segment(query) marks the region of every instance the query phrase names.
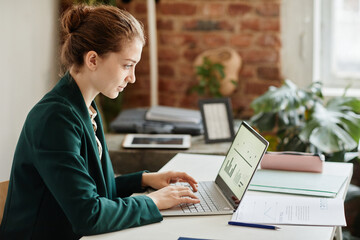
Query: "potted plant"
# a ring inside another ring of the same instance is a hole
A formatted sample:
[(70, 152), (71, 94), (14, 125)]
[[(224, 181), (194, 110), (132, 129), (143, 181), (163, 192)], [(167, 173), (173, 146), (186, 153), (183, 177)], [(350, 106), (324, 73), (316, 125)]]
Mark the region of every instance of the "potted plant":
[(242, 61), (240, 56), (234, 49), (227, 47), (222, 47), (215, 49), (210, 49), (203, 52), (195, 58), (194, 63), (195, 71), (197, 79), (197, 84), (190, 89), (191, 92), (197, 92), (199, 95), (211, 98), (212, 97), (227, 97), (231, 95), (237, 88), (238, 76), (238, 71), (240, 70)]
[(251, 104), (255, 114), (250, 120), (251, 124), (263, 132), (269, 131), (275, 134), (269, 142), (277, 144), (275, 150), (280, 151), (296, 151), (322, 153), (327, 157), (327, 160), (338, 161), (345, 161), (345, 153), (357, 150), (360, 137), (360, 100), (353, 97), (349, 97), (345, 96), (346, 90), (343, 96), (335, 97), (325, 101), (321, 89), (322, 85), (318, 82), (313, 83), (307, 89), (300, 89), (294, 83), (286, 79), (281, 87), (270, 87), (268, 91), (263, 95), (254, 100)]
[(192, 92), (196, 92), (200, 95), (205, 95), (211, 97), (221, 97), (223, 96), (220, 91), (220, 81), (225, 78), (224, 67), (221, 63), (215, 63), (206, 57), (204, 57), (202, 65), (196, 66), (196, 74), (198, 77), (198, 83), (191, 88), (190, 91)]

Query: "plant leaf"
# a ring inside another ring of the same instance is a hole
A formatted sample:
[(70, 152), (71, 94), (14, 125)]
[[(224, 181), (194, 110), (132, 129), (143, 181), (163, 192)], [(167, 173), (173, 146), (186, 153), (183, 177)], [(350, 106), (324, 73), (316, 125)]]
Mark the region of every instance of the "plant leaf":
[(285, 80), (284, 84), (280, 88), (272, 87), (263, 95), (254, 100), (251, 104), (251, 107), (254, 109), (255, 113), (259, 113), (261, 111), (270, 112), (287, 111), (295, 109), (300, 106), (301, 100), (298, 95), (298, 90), (295, 84), (289, 80)]
[[(313, 114), (311, 119), (300, 133), (300, 137), (303, 141), (307, 141), (309, 142), (322, 151), (326, 153), (332, 153), (344, 150), (351, 150), (355, 148), (357, 144), (359, 139), (349, 134), (346, 130), (356, 128), (356, 126), (353, 121), (358, 121), (355, 119), (351, 119), (351, 116), (347, 116), (347, 115), (332, 108), (328, 109), (323, 106), (319, 103), (316, 103)], [(358, 132), (359, 130), (355, 131)]]
[(272, 130), (274, 125), (275, 125), (276, 119), (276, 113), (268, 112), (262, 112), (264, 113), (260, 113), (253, 116), (250, 120), (251, 125), (253, 125), (257, 127), (260, 131), (270, 131)]
[(336, 124), (328, 124), (330, 125), (315, 128), (311, 134), (309, 140), (311, 144), (312, 144), (322, 151), (328, 154), (345, 150), (352, 150), (358, 145), (347, 132)]

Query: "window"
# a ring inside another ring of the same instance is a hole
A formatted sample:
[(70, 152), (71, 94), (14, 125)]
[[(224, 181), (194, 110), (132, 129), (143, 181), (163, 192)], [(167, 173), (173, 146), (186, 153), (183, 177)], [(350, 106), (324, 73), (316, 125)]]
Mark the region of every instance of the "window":
[(282, 5), (282, 40), (283, 44), (282, 57), (282, 65), (284, 77), (294, 81), (298, 86), (303, 87), (307, 86), (314, 81), (322, 81), (324, 86), (323, 90), (324, 96), (331, 96), (342, 95), (345, 87), (350, 87), (346, 94), (350, 96), (360, 96), (360, 0), (283, 0)]
[(350, 85), (351, 90), (360, 89), (360, 0), (327, 0), (322, 1), (321, 22), (322, 29), (320, 42), (322, 47), (320, 58), (321, 63), (320, 78), (323, 81), (324, 87), (336, 89), (343, 88)]

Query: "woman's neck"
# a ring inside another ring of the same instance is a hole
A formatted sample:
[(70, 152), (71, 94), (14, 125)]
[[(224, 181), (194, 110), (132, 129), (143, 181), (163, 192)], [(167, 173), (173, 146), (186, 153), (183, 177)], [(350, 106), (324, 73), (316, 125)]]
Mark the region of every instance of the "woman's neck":
[(70, 74), (77, 84), (81, 92), (84, 99), (85, 103), (88, 109), (91, 105), (91, 103), (95, 98), (99, 92), (97, 91), (92, 87), (90, 79), (92, 77), (85, 71), (75, 71), (75, 69), (73, 67), (69, 69)]

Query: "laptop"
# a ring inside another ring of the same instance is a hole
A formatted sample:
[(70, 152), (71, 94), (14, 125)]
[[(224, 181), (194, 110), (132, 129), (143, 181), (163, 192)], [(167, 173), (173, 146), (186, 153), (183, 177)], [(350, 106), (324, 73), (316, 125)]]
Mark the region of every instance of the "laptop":
[[(260, 162), (266, 151), (269, 144), (266, 140), (245, 122), (243, 121), (240, 126), (230, 147), (215, 180), (216, 181), (202, 181), (198, 182), (198, 190), (195, 194), (200, 198), (200, 203), (196, 204), (181, 204), (169, 209), (161, 210), (161, 215), (166, 216), (205, 215), (216, 215), (233, 214), (240, 203)], [(180, 182), (176, 184), (189, 184)]]

